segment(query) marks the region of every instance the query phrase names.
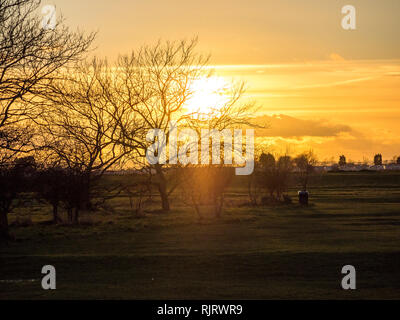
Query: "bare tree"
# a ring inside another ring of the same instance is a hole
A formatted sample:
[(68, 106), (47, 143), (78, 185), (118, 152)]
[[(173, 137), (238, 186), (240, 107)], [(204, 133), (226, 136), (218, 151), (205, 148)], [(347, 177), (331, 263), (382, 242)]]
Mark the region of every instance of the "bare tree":
[(308, 151), (297, 156), (294, 160), (295, 163), (298, 170), (297, 175), (298, 173), (298, 179), (303, 191), (307, 191), (307, 186), (309, 182), (310, 177), (315, 171), (315, 167), (317, 163), (317, 161), (316, 157), (312, 151)]
[(0, 6), (0, 125), (1, 129), (7, 125), (14, 124), (25, 119), (33, 117), (37, 110), (28, 102), (35, 98), (35, 93), (46, 90), (45, 85), (53, 79), (54, 72), (72, 61), (80, 58), (82, 54), (86, 52), (94, 37), (93, 33), (86, 36), (79, 32), (72, 32), (64, 25), (62, 18), (53, 30), (41, 28), (41, 18), (36, 13), (41, 1), (35, 0), (2, 0)]
[(75, 189), (78, 187), (74, 184), (68, 183), (72, 174), (69, 170), (60, 166), (56, 163), (49, 165), (45, 165), (38, 170), (35, 182), (35, 188), (34, 188), (37, 200), (41, 201), (43, 200), (50, 204), (52, 207), (53, 216), (52, 223), (56, 224), (63, 221), (62, 220), (59, 214), (59, 210), (62, 205), (66, 205), (71, 192), (70, 189)]
[[(145, 46), (130, 55), (120, 57), (118, 64), (118, 75), (120, 83), (123, 84), (118, 92), (118, 97), (124, 111), (120, 119), (121, 135), (119, 142), (128, 148), (138, 156), (144, 158), (150, 143), (146, 141), (146, 133), (152, 129), (162, 129), (166, 135), (166, 144), (169, 140), (169, 126), (171, 119), (181, 123), (183, 119), (182, 109), (191, 93), (190, 87), (192, 82), (199, 77), (209, 58), (194, 53), (196, 40), (192, 41), (176, 43), (172, 42), (160, 43), (152, 47)], [(168, 196), (168, 179), (162, 164), (155, 164), (153, 167), (156, 173), (156, 182), (161, 198), (163, 211), (169, 211), (170, 207)], [(139, 133), (137, 127), (143, 128)]]
[(382, 165), (382, 155), (380, 154), (376, 154), (374, 157), (374, 165), (379, 166), (377, 165)]
[(278, 183), (277, 180), (277, 170), (275, 156), (270, 153), (261, 153), (259, 160), (259, 172), (256, 172), (257, 178), (257, 183), (265, 188), (268, 192), (270, 199), (274, 199), (274, 192), (276, 192)]
[(31, 190), (34, 174), (36, 169), (36, 165), (33, 157), (18, 158), (12, 161), (0, 165), (0, 241), (8, 240), (10, 237), (8, 231), (8, 215), (16, 206), (16, 200), (22, 192), (32, 191)]
[(218, 218), (221, 217), (224, 203), (224, 197), (226, 189), (230, 184), (234, 175), (234, 168), (230, 167), (208, 165), (203, 167), (185, 167), (181, 168), (179, 173), (182, 177), (182, 183), (180, 184), (185, 202), (194, 208), (199, 218), (202, 219), (203, 215), (202, 208), (211, 206), (214, 216)]
[(142, 174), (137, 174), (130, 176), (131, 183), (127, 183), (123, 186), (123, 190), (127, 196), (128, 196), (131, 210), (135, 217), (142, 217), (144, 214), (144, 209), (145, 203), (151, 199), (151, 193), (152, 189), (151, 176)]
[(17, 156), (23, 152), (27, 153), (32, 150), (32, 138), (36, 131), (28, 124), (22, 126), (16, 124), (12, 125), (9, 125), (0, 129), (0, 165), (4, 165), (14, 160)]
[(346, 157), (343, 155), (342, 154), (339, 158), (339, 160), (338, 165), (341, 166), (345, 166), (346, 164)]
[[(33, 141), (32, 137), (34, 133), (28, 121), (36, 118), (41, 109), (35, 104), (40, 101), (39, 94), (47, 91), (47, 85), (54, 80), (55, 72), (66, 66), (70, 62), (79, 59), (88, 49), (95, 35), (91, 33), (86, 35), (80, 32), (72, 32), (63, 23), (63, 19), (60, 19), (53, 30), (41, 27), (41, 17), (37, 14), (41, 1), (37, 0), (1, 0), (0, 5), (0, 158), (0, 162), (6, 167), (12, 167), (14, 159), (22, 152), (28, 152), (32, 150), (30, 146)], [(1, 233), (6, 233), (8, 229), (7, 220), (2, 218), (0, 225)], [(5, 198), (1, 198), (0, 201), (7, 202)], [(4, 215), (9, 214), (3, 210)]]
[(290, 200), (286, 194), (288, 190), (291, 180), (293, 168), (293, 161), (291, 157), (287, 155), (280, 156), (276, 162), (274, 155), (262, 153), (260, 157), (258, 170), (254, 173), (257, 175), (257, 183), (264, 189), (267, 196), (262, 198), (263, 204), (279, 202), (283, 200), (285, 201)]
[[(147, 141), (146, 136), (150, 129), (161, 129), (165, 135), (165, 144), (169, 143), (171, 131), (170, 122), (174, 120), (175, 126), (181, 127), (222, 129), (238, 123), (247, 107), (237, 107), (239, 99), (243, 92), (243, 85), (240, 85), (232, 91), (227, 102), (212, 114), (207, 115), (207, 121), (202, 121), (194, 115), (187, 114), (184, 109), (187, 101), (193, 94), (193, 84), (198, 78), (210, 76), (210, 70), (207, 66), (209, 58), (199, 54), (195, 50), (197, 39), (189, 41), (173, 42), (160, 42), (154, 46), (145, 46), (128, 56), (120, 57), (117, 68), (118, 72), (118, 87), (114, 96), (117, 100), (121, 111), (118, 116), (121, 135), (118, 140), (120, 144), (134, 152), (136, 157), (144, 158), (149, 147), (155, 140)], [(155, 173), (154, 182), (157, 186), (161, 198), (162, 208), (165, 212), (170, 210), (170, 203), (169, 196), (178, 184), (176, 183), (171, 184), (170, 176), (177, 177), (170, 172), (174, 164), (167, 162), (166, 164), (158, 163), (151, 166)]]
[(63, 73), (58, 81), (53, 81), (43, 99), (46, 99), (46, 110), (38, 121), (41, 125), (44, 150), (47, 156), (62, 166), (69, 169), (75, 184), (75, 189), (80, 191), (69, 196), (69, 210), (75, 209), (73, 222), (78, 223), (79, 210), (87, 210), (91, 208), (91, 200), (93, 196), (93, 189), (96, 183), (105, 171), (120, 164), (126, 152), (117, 144), (113, 142), (117, 139), (116, 135), (115, 108), (107, 98), (109, 88), (103, 84), (109, 83), (112, 73), (106, 62), (95, 59), (89, 62), (83, 62), (76, 65), (72, 72)]

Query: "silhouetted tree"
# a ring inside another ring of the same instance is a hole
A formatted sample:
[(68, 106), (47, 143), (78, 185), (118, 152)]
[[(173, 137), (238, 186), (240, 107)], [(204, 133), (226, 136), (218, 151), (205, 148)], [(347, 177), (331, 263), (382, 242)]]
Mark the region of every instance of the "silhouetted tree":
[(65, 66), (70, 62), (77, 59), (86, 52), (94, 37), (94, 34), (85, 35), (79, 32), (71, 32), (60, 20), (52, 31), (41, 27), (41, 17), (36, 13), (42, 1), (34, 0), (1, 0), (0, 6), (0, 125), (0, 129), (9, 125), (13, 125), (24, 120), (34, 118), (41, 109), (29, 102), (34, 102), (36, 93), (46, 91), (46, 85), (54, 79), (54, 72)]
[(275, 166), (276, 160), (275, 162), (275, 157), (270, 153), (267, 154), (263, 153), (262, 153), (259, 160), (260, 166), (263, 168), (272, 168)]
[[(199, 131), (203, 128), (221, 129), (239, 123), (239, 119), (243, 119), (245, 113), (248, 109), (248, 105), (239, 105), (238, 101), (243, 92), (243, 83), (225, 92), (228, 101), (222, 106), (218, 106), (218, 111), (214, 109), (205, 121), (197, 114), (188, 115), (184, 110), (185, 104), (193, 93), (193, 83), (200, 78), (209, 76), (208, 58), (195, 52), (197, 38), (191, 41), (171, 42), (160, 42), (154, 46), (145, 46), (130, 55), (122, 56), (119, 60), (117, 65), (116, 94), (111, 96), (114, 104), (119, 106), (118, 119), (120, 136), (117, 142), (132, 152), (133, 158), (137, 158), (139, 163), (142, 163), (148, 149), (157, 140), (149, 141), (145, 138), (151, 129), (161, 129), (165, 134), (165, 141), (159, 142), (161, 144), (168, 144), (170, 137), (170, 121), (175, 121), (176, 126), (193, 128)], [(155, 173), (153, 181), (158, 189), (161, 199), (162, 209), (166, 212), (170, 210), (169, 196), (177, 186), (175, 178), (172, 185), (168, 170), (175, 165), (158, 163), (151, 166)]]
[(310, 176), (310, 175), (314, 173), (315, 169), (315, 165), (317, 164), (317, 160), (313, 152), (309, 150), (309, 152), (304, 153), (297, 156), (294, 160), (295, 164), (298, 169), (298, 177), (303, 191), (306, 191)]
[(44, 199), (46, 201), (52, 206), (53, 218), (53, 223), (55, 224), (61, 221), (59, 214), (59, 208), (63, 201), (66, 201), (66, 197), (68, 193), (68, 188), (77, 186), (69, 186), (67, 182), (68, 182), (69, 178), (68, 170), (64, 169), (59, 166), (51, 166), (53, 167), (44, 168), (38, 171), (36, 182), (36, 188), (35, 188), (40, 199)]
[(259, 172), (256, 172), (258, 182), (263, 188), (268, 190), (270, 199), (273, 199), (278, 186), (278, 172), (276, 164), (275, 158), (272, 154), (268, 153), (269, 154), (262, 153), (259, 160)]
[(12, 162), (0, 164), (0, 242), (9, 239), (8, 224), (8, 215), (16, 205), (16, 200), (20, 193), (31, 191), (32, 189), (34, 177), (36, 169), (36, 163), (33, 157), (29, 156), (30, 157), (18, 158)]
[(374, 157), (374, 164), (377, 165), (382, 165), (382, 155), (380, 154), (376, 154)]
[(42, 98), (47, 102), (46, 111), (37, 122), (41, 125), (44, 150), (48, 157), (55, 163), (59, 163), (62, 168), (68, 169), (68, 177), (75, 185), (75, 189), (69, 190), (68, 201), (69, 211), (74, 210), (73, 221), (78, 223), (80, 210), (90, 210), (92, 206), (93, 191), (96, 184), (105, 171), (114, 166), (120, 164), (126, 152), (114, 141), (118, 140), (116, 128), (115, 112), (116, 108), (107, 98), (109, 88), (105, 86), (112, 76), (111, 71), (107, 66), (106, 61), (92, 60), (94, 61), (79, 63), (70, 74), (60, 73), (60, 79), (48, 86), (47, 94)]
[(343, 155), (342, 154), (339, 158), (339, 163), (338, 161), (339, 166), (345, 166), (346, 164), (346, 157)]
[(179, 173), (181, 176), (181, 186), (185, 201), (194, 208), (200, 219), (203, 217), (201, 209), (204, 206), (212, 206), (215, 217), (219, 218), (222, 214), (224, 202), (224, 196), (226, 189), (230, 184), (234, 175), (234, 168), (230, 167), (208, 165), (204, 167), (184, 167), (180, 168)]
[(293, 161), (291, 157), (287, 155), (286, 155), (279, 157), (277, 164), (277, 187), (276, 191), (277, 195), (277, 199), (280, 200), (284, 193), (288, 190), (290, 182), (291, 174), (293, 170)]
[(273, 184), (271, 179), (269, 179), (270, 184), (268, 187), (265, 181), (266, 175), (272, 177), (271, 173), (275, 168), (275, 159), (273, 155), (269, 153), (267, 154), (262, 152), (255, 164), (254, 172), (248, 176), (248, 192), (250, 201), (252, 205), (258, 205), (258, 198), (262, 189), (268, 188), (270, 191), (270, 198), (274, 197), (273, 196)]
[(27, 184), (25, 171), (17, 172), (17, 166), (15, 160), (23, 152), (30, 152), (35, 148), (32, 137), (34, 133), (32, 122), (36, 121), (37, 117), (44, 109), (40, 107), (41, 99), (37, 96), (47, 91), (47, 85), (54, 80), (56, 71), (68, 65), (69, 62), (79, 59), (88, 49), (94, 37), (94, 33), (86, 36), (80, 32), (72, 32), (63, 23), (61, 18), (53, 30), (41, 27), (42, 18), (37, 14), (41, 1), (37, 0), (1, 0), (0, 5), (0, 160), (3, 182), (2, 187), (4, 191), (1, 195), (0, 234), (6, 235), (8, 231), (8, 222), (7, 215), (13, 204), (12, 200)]
[[(257, 182), (267, 193), (269, 197), (269, 200), (273, 202), (280, 201), (284, 198), (290, 184), (293, 167), (293, 161), (290, 156), (286, 155), (279, 157), (277, 162), (271, 153), (270, 155), (264, 154), (260, 155), (260, 166), (256, 173), (257, 177)], [(267, 198), (263, 198), (263, 202), (266, 202)]]

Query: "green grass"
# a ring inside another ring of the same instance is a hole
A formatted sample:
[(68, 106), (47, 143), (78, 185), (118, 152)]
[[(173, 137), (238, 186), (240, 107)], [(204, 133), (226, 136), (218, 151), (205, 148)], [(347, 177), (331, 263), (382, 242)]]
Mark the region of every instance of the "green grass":
[[(20, 211), (19, 215), (29, 215), (35, 222), (32, 226), (11, 228), (18, 241), (0, 248), (0, 280), (36, 280), (17, 282), (0, 282), (0, 299), (105, 299), (334, 299), (400, 299), (400, 173), (337, 173), (318, 176), (310, 187), (312, 205), (303, 208), (295, 204), (283, 206), (250, 208), (229, 206), (221, 219), (207, 218), (200, 222), (192, 211), (175, 200), (171, 214), (149, 213), (143, 218), (134, 218), (128, 207), (128, 199), (121, 197), (109, 202), (114, 212), (102, 212), (90, 218), (92, 225), (70, 226), (52, 226), (39, 223), (50, 219), (50, 208), (38, 206)], [(55, 265), (57, 272), (57, 291), (43, 291), (40, 284), (41, 267), (46, 264)], [(355, 265), (357, 272), (357, 290), (345, 291), (341, 289), (341, 267), (347, 264)], [(243, 181), (237, 181), (228, 192), (228, 198), (235, 203), (247, 201)], [(289, 192), (295, 198), (295, 188)]]

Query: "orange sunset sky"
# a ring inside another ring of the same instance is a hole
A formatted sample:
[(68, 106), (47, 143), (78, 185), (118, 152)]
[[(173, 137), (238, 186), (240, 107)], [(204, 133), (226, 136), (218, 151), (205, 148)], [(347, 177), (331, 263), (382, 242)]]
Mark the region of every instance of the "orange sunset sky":
[[(320, 160), (337, 159), (340, 153), (355, 161), (372, 160), (374, 153), (381, 152), (387, 161), (400, 154), (400, 36), (400, 0), (323, 0), (204, 0), (200, 1), (186, 0), (52, 0), (43, 3), (56, 5), (58, 15), (62, 13), (68, 25), (90, 31), (98, 31), (94, 53), (99, 56), (115, 57), (120, 53), (127, 53), (143, 44), (151, 44), (160, 39), (177, 40), (199, 36), (198, 51), (211, 54), (211, 63), (216, 66), (216, 75), (228, 79), (245, 80), (247, 89), (246, 98), (256, 101), (259, 106), (259, 120), (269, 124), (269, 128), (258, 132), (270, 145), (271, 150), (278, 153), (287, 149), (295, 153), (312, 148)], [(349, 3), (357, 9), (357, 30), (344, 30), (341, 26), (341, 8)]]

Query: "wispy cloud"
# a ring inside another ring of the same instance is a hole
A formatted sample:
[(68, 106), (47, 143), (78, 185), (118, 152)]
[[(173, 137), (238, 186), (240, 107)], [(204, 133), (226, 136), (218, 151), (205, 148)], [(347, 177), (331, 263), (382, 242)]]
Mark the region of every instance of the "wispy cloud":
[(322, 83), (309, 85), (303, 86), (294, 87), (293, 89), (303, 89), (320, 88), (325, 87), (323, 88), (339, 86), (344, 85), (360, 82), (372, 80), (376, 79), (381, 76), (379, 76), (373, 77), (372, 76), (368, 77), (358, 78), (346, 80), (333, 82), (329, 83)]

